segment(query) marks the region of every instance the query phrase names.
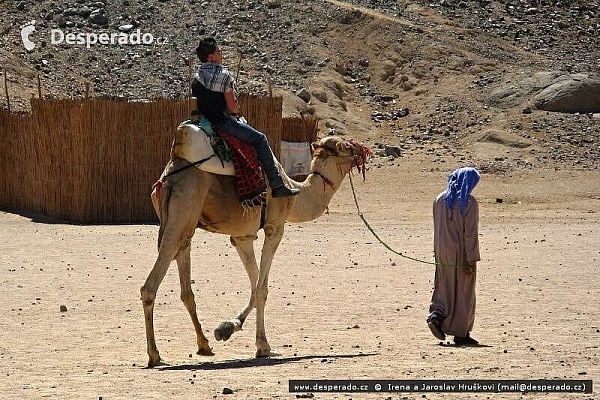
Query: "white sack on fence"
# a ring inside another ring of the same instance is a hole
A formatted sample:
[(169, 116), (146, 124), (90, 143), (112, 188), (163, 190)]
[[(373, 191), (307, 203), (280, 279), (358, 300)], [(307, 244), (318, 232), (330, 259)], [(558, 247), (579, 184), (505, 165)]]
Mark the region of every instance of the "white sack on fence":
[(287, 175), (289, 176), (306, 175), (310, 173), (310, 164), (312, 158), (308, 142), (291, 142), (281, 141), (281, 154), (282, 164)]

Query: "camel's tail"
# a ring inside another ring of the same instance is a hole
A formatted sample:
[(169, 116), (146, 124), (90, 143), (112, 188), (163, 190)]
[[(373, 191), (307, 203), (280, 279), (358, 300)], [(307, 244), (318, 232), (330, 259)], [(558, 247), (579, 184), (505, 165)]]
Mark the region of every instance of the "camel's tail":
[(159, 179), (153, 186), (153, 190), (151, 196), (152, 202), (155, 209), (157, 215), (160, 221), (160, 225), (157, 244), (159, 249), (167, 222), (168, 218), (168, 204), (170, 197), (172, 188), (166, 181), (166, 183)]

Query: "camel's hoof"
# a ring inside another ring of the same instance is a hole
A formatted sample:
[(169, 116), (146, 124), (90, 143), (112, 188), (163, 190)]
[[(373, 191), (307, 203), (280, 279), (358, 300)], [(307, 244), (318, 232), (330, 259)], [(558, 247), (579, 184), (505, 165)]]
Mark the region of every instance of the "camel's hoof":
[(216, 340), (219, 341), (221, 340), (226, 341), (231, 337), (235, 330), (235, 327), (233, 323), (229, 321), (224, 321), (215, 329), (214, 334)]
[(169, 365), (159, 357), (154, 359), (150, 358), (148, 364), (148, 368), (152, 368), (158, 366), (160, 366)]
[(270, 349), (266, 350), (257, 350), (255, 356), (257, 358), (264, 358), (281, 356), (281, 353), (279, 353)]
[(201, 348), (197, 351), (197, 355), (204, 356), (214, 356), (214, 353), (210, 347), (206, 348)]

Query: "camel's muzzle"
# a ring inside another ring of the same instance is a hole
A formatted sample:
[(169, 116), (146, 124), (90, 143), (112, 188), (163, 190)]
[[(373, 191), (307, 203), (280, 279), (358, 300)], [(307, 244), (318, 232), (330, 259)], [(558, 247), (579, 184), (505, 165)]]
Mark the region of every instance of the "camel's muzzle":
[(353, 167), (355, 166), (363, 175), (363, 179), (365, 179), (365, 165), (372, 153), (371, 149), (363, 144), (352, 140), (347, 140), (346, 144), (351, 151), (353, 157)]

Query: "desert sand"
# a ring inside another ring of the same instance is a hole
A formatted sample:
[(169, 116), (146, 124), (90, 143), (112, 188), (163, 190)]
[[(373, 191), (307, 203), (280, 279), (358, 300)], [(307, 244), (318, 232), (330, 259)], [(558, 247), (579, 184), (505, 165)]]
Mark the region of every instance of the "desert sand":
[[(482, 347), (459, 347), (434, 339), (425, 322), (432, 289), (434, 267), (393, 255), (374, 239), (357, 215), (348, 179), (334, 198), (329, 213), (310, 223), (288, 225), (270, 275), (270, 290), (266, 310), (266, 328), (270, 344), (282, 357), (254, 360), (255, 313), (251, 313), (243, 329), (226, 342), (216, 342), (211, 332), (222, 320), (233, 317), (248, 299), (249, 285), (244, 269), (227, 237), (197, 230), (192, 245), (192, 279), (200, 320), (216, 355), (212, 357), (197, 357), (193, 326), (179, 296), (177, 269), (174, 262), (160, 288), (155, 309), (155, 325), (158, 347), (168, 366), (147, 370), (144, 325), (139, 289), (155, 261), (157, 225), (73, 225), (39, 216), (0, 212), (0, 307), (0, 391), (2, 399), (123, 399), (296, 398), (296, 393), (288, 393), (288, 379), (594, 379), (600, 377), (600, 312), (596, 304), (600, 282), (600, 174), (596, 171), (561, 171), (538, 169), (506, 175), (484, 174), (473, 194), (481, 201), (480, 240), (482, 258), (478, 269), (477, 314), (473, 335)], [(357, 174), (353, 177), (362, 211), (381, 237), (396, 250), (423, 260), (432, 261), (431, 202), (444, 189), (446, 176), (455, 166), (452, 161), (435, 165), (423, 158), (408, 158), (392, 166), (369, 169), (365, 183)], [(452, 394), (427, 393), (426, 398), (593, 398), (599, 394), (597, 385), (592, 395)], [(314, 398), (423, 398), (421, 393), (380, 394), (314, 393)], [(234, 394), (221, 394), (228, 387)]]

